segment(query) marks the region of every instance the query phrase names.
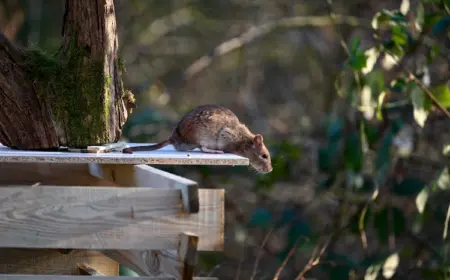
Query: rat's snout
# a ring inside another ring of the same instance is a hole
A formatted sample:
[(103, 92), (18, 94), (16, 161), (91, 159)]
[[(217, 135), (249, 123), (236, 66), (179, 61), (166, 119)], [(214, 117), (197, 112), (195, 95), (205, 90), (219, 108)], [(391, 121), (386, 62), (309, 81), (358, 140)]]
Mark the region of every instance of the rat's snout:
[(265, 165), (263, 169), (264, 173), (268, 173), (272, 172), (273, 168), (271, 165)]

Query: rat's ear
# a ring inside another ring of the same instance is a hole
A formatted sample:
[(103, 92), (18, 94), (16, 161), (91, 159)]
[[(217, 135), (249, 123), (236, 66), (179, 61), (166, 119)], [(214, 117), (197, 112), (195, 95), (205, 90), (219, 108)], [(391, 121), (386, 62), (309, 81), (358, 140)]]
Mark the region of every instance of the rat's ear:
[(263, 142), (263, 136), (259, 134), (258, 134), (254, 136), (253, 140), (254, 144), (259, 145), (261, 145)]

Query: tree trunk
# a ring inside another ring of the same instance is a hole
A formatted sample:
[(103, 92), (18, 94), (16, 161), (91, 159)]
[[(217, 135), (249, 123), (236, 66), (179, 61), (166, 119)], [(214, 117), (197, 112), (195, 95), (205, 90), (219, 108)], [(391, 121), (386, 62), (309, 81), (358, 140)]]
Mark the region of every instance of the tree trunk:
[(0, 34), (0, 103), (0, 143), (13, 148), (27, 150), (47, 150), (65, 146), (77, 148), (114, 142), (120, 138), (122, 127), (128, 117), (126, 95), (123, 88), (119, 60), (117, 56), (118, 48), (115, 15), (113, 0), (66, 0), (66, 11), (64, 17), (62, 49), (57, 56), (50, 56), (38, 50), (21, 50), (12, 45), (5, 37)]

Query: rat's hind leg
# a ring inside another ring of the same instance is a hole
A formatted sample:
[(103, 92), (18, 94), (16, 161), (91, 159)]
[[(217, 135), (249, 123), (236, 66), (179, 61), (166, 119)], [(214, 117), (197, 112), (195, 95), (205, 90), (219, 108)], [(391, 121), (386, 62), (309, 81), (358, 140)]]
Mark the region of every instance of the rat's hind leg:
[(219, 154), (223, 154), (224, 152), (220, 150), (216, 150), (210, 149), (204, 146), (200, 146), (202, 147), (200, 148), (202, 152), (207, 153)]
[(180, 151), (190, 151), (195, 150), (193, 149), (200, 147), (197, 145), (193, 144), (181, 143), (182, 142), (173, 144), (175, 150)]

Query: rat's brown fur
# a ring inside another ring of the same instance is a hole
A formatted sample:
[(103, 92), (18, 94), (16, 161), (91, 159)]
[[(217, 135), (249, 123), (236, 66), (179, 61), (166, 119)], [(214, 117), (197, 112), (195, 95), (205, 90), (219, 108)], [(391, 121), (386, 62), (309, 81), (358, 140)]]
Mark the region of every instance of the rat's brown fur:
[(252, 167), (257, 171), (261, 173), (267, 173), (272, 171), (271, 159), (270, 154), (263, 142), (263, 137), (259, 134), (254, 134), (243, 124), (239, 120), (235, 114), (229, 109), (219, 105), (201, 105), (184, 115), (173, 131), (171, 136), (168, 139), (156, 144), (152, 145), (132, 147), (123, 149), (123, 153), (131, 153), (134, 151), (150, 151), (159, 149), (170, 144), (178, 151), (190, 151), (196, 148), (208, 153), (230, 153), (246, 157), (248, 158)]

